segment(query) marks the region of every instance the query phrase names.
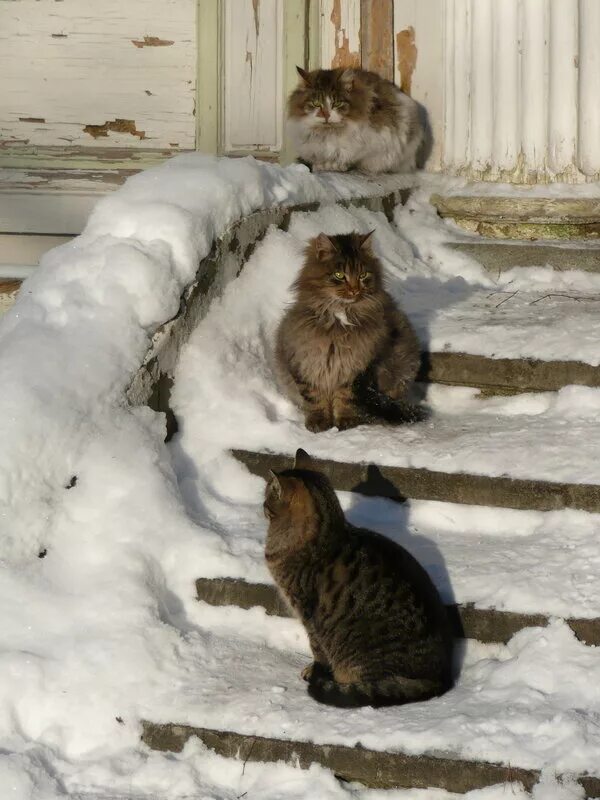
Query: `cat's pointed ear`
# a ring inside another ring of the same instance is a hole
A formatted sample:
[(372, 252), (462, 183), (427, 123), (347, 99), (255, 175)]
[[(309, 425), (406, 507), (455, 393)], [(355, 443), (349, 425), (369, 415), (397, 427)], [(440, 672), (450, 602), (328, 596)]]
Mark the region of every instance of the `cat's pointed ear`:
[(372, 237), (375, 232), (375, 228), (369, 232), (365, 234), (359, 234), (359, 245), (361, 249), (370, 250), (372, 245)]
[(313, 469), (313, 463), (311, 458), (306, 451), (299, 447), (296, 452), (294, 464), (294, 469), (305, 469), (309, 470)]
[(315, 240), (315, 249), (316, 255), (319, 260), (324, 260), (332, 256), (332, 255), (337, 249), (335, 244), (329, 236), (324, 233), (320, 233)]
[(340, 82), (345, 89), (349, 91), (353, 88), (355, 74), (353, 68), (344, 68), (340, 74), (339, 78)]
[(270, 469), (269, 472), (268, 490), (274, 493), (279, 500), (282, 496), (283, 490), (281, 482), (278, 475), (274, 471)]
[(309, 84), (309, 73), (301, 67), (297, 65), (296, 70), (301, 79), (303, 80), (305, 84)]

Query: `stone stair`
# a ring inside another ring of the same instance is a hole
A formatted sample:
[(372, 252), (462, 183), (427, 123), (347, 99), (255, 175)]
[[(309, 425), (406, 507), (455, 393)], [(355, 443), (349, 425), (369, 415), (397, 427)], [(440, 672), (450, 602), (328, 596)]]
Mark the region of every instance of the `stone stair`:
[[(307, 769), (313, 762), (328, 768), (340, 779), (382, 789), (407, 788), (438, 788), (461, 793), (498, 784), (520, 783), (529, 792), (540, 778), (540, 771), (484, 760), (470, 759), (453, 752), (423, 751), (416, 753), (376, 750), (359, 744), (352, 748), (333, 741), (325, 744), (312, 743), (283, 730), (279, 737), (201, 726), (145, 721), (142, 739), (152, 749), (180, 752), (189, 738), (195, 735), (216, 753), (243, 761), (286, 761)], [(536, 199), (515, 203), (507, 198), (482, 198), (473, 205), (473, 197), (432, 197), (442, 217), (449, 217), (466, 230), (492, 237), (453, 242), (447, 245), (477, 259), (491, 272), (501, 272), (516, 266), (550, 265), (561, 270), (576, 268), (590, 272), (600, 272), (600, 247), (589, 243), (531, 243), (538, 239), (596, 238), (600, 236), (600, 200), (558, 203)], [(361, 463), (321, 456), (318, 466), (339, 490), (400, 501), (422, 500), (505, 509), (548, 511), (570, 509), (600, 514), (600, 484), (511, 477), (388, 464), (383, 455), (375, 461)], [(482, 396), (557, 391), (572, 384), (600, 388), (600, 368), (581, 361), (488, 357), (468, 352), (426, 352), (418, 379), (425, 383), (480, 389)], [(457, 637), (485, 643), (506, 643), (522, 629), (549, 625), (551, 615), (480, 607), (468, 602), (447, 605)], [(268, 616), (290, 616), (273, 585), (235, 577), (199, 577), (196, 582), (196, 599), (211, 605), (247, 610), (261, 607)], [(279, 470), (292, 466), (292, 454), (239, 449), (232, 453), (252, 473), (265, 479), (270, 469)], [(565, 620), (578, 639), (587, 646), (600, 646), (600, 618), (571, 618)], [(577, 779), (586, 798), (600, 797), (600, 770), (597, 775), (579, 775)]]

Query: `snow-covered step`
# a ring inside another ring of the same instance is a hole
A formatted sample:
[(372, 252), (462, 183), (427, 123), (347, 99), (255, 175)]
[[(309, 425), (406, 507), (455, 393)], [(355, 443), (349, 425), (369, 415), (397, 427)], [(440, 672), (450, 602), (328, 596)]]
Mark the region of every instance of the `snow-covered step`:
[(431, 195), (431, 202), (437, 209), (441, 217), (452, 219), (464, 229), (494, 238), (527, 239), (549, 239), (598, 238), (600, 234), (600, 197), (573, 196), (567, 197), (549, 196), (545, 197), (515, 192), (508, 194), (479, 193), (475, 191)]
[(282, 760), (307, 768), (313, 763), (321, 764), (341, 778), (377, 788), (439, 788), (461, 793), (487, 786), (520, 781), (528, 790), (538, 781), (541, 770), (578, 779), (585, 797), (600, 796), (600, 734), (593, 722), (598, 706), (597, 694), (588, 693), (600, 668), (595, 649), (582, 646), (563, 623), (555, 622), (550, 628), (521, 631), (507, 646), (472, 644), (459, 654), (460, 674), (453, 689), (441, 698), (396, 708), (342, 710), (311, 702), (299, 674), (309, 657), (304, 643), (288, 647), (296, 620), (278, 620), (279, 632), (262, 641), (257, 635), (261, 620), (256, 614), (252, 625), (232, 620), (225, 609), (215, 609), (220, 617), (198, 637), (198, 659), (157, 697), (158, 716), (147, 715), (142, 739), (153, 749), (178, 752), (193, 735), (224, 756), (240, 759), (234, 769), (251, 760), (267, 762)]
[(580, 385), (590, 387), (600, 387), (600, 367), (575, 360), (543, 360), (532, 358), (497, 358), (462, 352), (439, 351), (423, 354), (419, 380), (430, 383), (458, 386), (467, 386), (479, 388), (485, 395), (528, 392), (555, 391), (570, 385)]
[[(540, 771), (496, 763), (475, 761), (441, 755), (410, 755), (372, 750), (362, 747), (349, 747), (341, 745), (320, 745), (305, 741), (271, 738), (176, 724), (158, 724), (144, 721), (142, 739), (152, 750), (181, 752), (190, 737), (196, 737), (217, 754), (244, 764), (250, 762), (284, 762), (308, 770), (313, 763), (328, 768), (339, 780), (359, 783), (369, 788), (382, 789), (440, 789), (459, 794), (504, 783), (506, 792), (510, 797), (511, 785), (519, 784), (527, 791), (531, 791), (540, 779)], [(584, 793), (576, 796), (590, 799), (600, 797), (600, 777), (581, 775), (576, 780)]]
[[(422, 459), (416, 442), (408, 435), (405, 441), (405, 462), (416, 459), (431, 462), (431, 466), (402, 466), (387, 462), (392, 456), (389, 447), (376, 453), (366, 454), (360, 460), (350, 460), (358, 453), (348, 448), (349, 460), (344, 460), (343, 452), (337, 453), (335, 459), (326, 458), (326, 448), (315, 443), (310, 453), (316, 456), (319, 470), (327, 475), (336, 489), (401, 500), (407, 498), (525, 510), (547, 511), (570, 508), (600, 514), (600, 483), (559, 482), (551, 479), (526, 479), (494, 474), (489, 475), (461, 471), (443, 471), (435, 468), (436, 456), (426, 445), (431, 441), (429, 436), (424, 437)], [(254, 473), (266, 479), (270, 469), (279, 470), (291, 468), (294, 455), (236, 449), (233, 454)], [(529, 471), (533, 473), (543, 455), (534, 449), (530, 452)], [(458, 431), (454, 441), (444, 443), (452, 450), (461, 448), (464, 439)], [(473, 443), (480, 457), (485, 457), (486, 440)], [(495, 438), (502, 435), (497, 425), (486, 444), (491, 445)], [(542, 441), (538, 449), (542, 451), (547, 444), (549, 451), (557, 442)], [(591, 460), (598, 451), (595, 438), (588, 456)], [(565, 464), (566, 469), (577, 466), (577, 454), (574, 454), (574, 464)], [(527, 447), (527, 437), (522, 437), (523, 452)], [(581, 449), (585, 449), (586, 441), (580, 440)], [(511, 435), (510, 427), (506, 432), (507, 438)], [(490, 462), (490, 470), (497, 466)], [(555, 431), (550, 435), (557, 436), (559, 432)], [(398, 448), (403, 444), (399, 437)]]
[[(520, 784), (530, 792), (539, 779), (539, 772), (506, 765), (424, 754), (414, 756), (339, 745), (320, 745), (305, 741), (271, 738), (176, 724), (160, 724), (144, 722), (142, 740), (153, 750), (180, 753), (190, 737), (196, 737), (217, 754), (235, 760), (240, 764), (251, 762), (283, 762), (308, 770), (314, 763), (329, 769), (339, 780), (358, 783), (373, 789), (442, 789), (455, 793), (462, 793), (506, 783), (506, 791), (510, 792), (509, 784)], [(584, 790), (586, 798), (595, 797), (600, 790), (600, 779), (584, 775), (578, 781)]]
[[(520, 630), (530, 627), (545, 627), (550, 623), (547, 615), (536, 613), (524, 613), (476, 607), (472, 604), (458, 605), (447, 605), (456, 638), (470, 638), (484, 643), (497, 642), (506, 643)], [(288, 607), (282, 599), (274, 585), (251, 583), (237, 578), (197, 578), (196, 583), (196, 593), (199, 600), (218, 607), (234, 606), (244, 609), (259, 607), (264, 609), (266, 614), (274, 616), (292, 616)], [(596, 646), (600, 645), (600, 618), (574, 618), (565, 620), (577, 637), (586, 644)]]
[(452, 242), (446, 244), (449, 248), (474, 258), (492, 274), (497, 275), (517, 267), (538, 267), (549, 266), (556, 270), (563, 271), (577, 270), (595, 273), (600, 272), (600, 247), (595, 242), (575, 245), (571, 242), (558, 244), (506, 241), (493, 241), (483, 238), (479, 240)]

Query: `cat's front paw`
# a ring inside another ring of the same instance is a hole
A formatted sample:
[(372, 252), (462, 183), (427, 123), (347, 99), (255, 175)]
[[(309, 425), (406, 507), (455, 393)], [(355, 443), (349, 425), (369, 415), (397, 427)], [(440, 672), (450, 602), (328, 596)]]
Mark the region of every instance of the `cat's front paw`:
[(332, 423), (329, 417), (324, 412), (316, 411), (318, 412), (313, 412), (308, 415), (305, 420), (305, 425), (308, 430), (314, 433), (322, 432), (328, 430), (332, 427)]
[(361, 419), (357, 415), (349, 414), (338, 417), (340, 418), (336, 419), (336, 427), (341, 431), (350, 429), (356, 427), (361, 424)]
[(309, 682), (311, 679), (314, 669), (315, 665), (314, 662), (302, 668), (301, 677), (304, 681)]

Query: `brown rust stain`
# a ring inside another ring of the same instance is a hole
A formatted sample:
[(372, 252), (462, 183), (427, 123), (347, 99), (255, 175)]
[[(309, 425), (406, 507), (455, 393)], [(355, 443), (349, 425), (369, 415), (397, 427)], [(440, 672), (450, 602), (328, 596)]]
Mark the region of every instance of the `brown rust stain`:
[(138, 131), (134, 120), (118, 119), (108, 121), (101, 125), (93, 125), (89, 124), (84, 126), (83, 130), (95, 139), (102, 137), (108, 137), (109, 132), (125, 133), (137, 137), (141, 140), (146, 138), (145, 131)]
[(346, 34), (346, 30), (341, 27), (342, 18), (341, 15), (341, 0), (334, 0), (332, 11), (330, 18), (335, 30), (335, 53), (331, 65), (332, 68), (345, 67), (360, 67), (360, 53), (350, 51), (349, 38)]
[(260, 4), (260, 0), (252, 0), (253, 12), (256, 38), (258, 41), (259, 35), (260, 25), (259, 14)]
[(163, 47), (170, 46), (174, 44), (173, 40), (160, 39), (159, 37), (151, 36), (144, 36), (142, 40), (131, 40), (132, 44), (137, 48), (152, 47)]
[(397, 60), (401, 78), (400, 89), (410, 96), (412, 85), (412, 77), (416, 66), (418, 51), (415, 42), (415, 29), (410, 25), (409, 27), (397, 33), (396, 42)]
[(23, 122), (43, 124), (47, 121), (43, 118), (29, 117), (19, 117), (19, 121)]

